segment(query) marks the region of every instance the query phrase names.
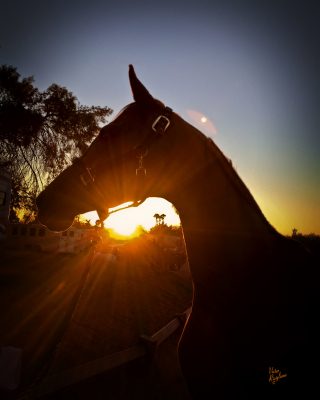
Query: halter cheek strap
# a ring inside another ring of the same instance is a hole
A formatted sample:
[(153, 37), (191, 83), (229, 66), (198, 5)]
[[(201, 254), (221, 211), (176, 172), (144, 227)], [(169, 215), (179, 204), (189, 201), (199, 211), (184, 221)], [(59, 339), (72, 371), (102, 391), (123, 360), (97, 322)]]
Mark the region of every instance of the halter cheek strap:
[(152, 126), (153, 133), (152, 130), (148, 135), (143, 141), (143, 142), (134, 147), (134, 151), (137, 158), (145, 157), (147, 155), (149, 147), (160, 137), (161, 137), (164, 132), (170, 124), (170, 120), (172, 113), (172, 109), (168, 107), (165, 107), (163, 114), (158, 117), (154, 122)]
[[(143, 189), (145, 185), (146, 169), (143, 168), (143, 159), (147, 154), (150, 147), (157, 139), (161, 137), (164, 132), (170, 124), (170, 118), (172, 114), (172, 109), (168, 107), (165, 107), (163, 114), (158, 117), (154, 122), (151, 129), (155, 132), (150, 132), (143, 142), (138, 145), (134, 146), (134, 154), (139, 160), (139, 167), (136, 171), (136, 181), (135, 198), (135, 202), (142, 198)], [(137, 204), (140, 205), (141, 203)]]
[(73, 165), (75, 165), (78, 169), (80, 173), (80, 178), (83, 184), (86, 186), (89, 184), (94, 182), (94, 177), (91, 173), (89, 169), (86, 167), (81, 159), (82, 158), (77, 158), (73, 161)]

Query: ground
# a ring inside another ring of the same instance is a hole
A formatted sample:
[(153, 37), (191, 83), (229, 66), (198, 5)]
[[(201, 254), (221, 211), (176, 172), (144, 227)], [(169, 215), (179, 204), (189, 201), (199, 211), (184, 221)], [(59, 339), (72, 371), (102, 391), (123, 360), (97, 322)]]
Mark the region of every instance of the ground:
[[(135, 345), (140, 334), (152, 335), (173, 319), (176, 312), (182, 312), (189, 308), (192, 297), (192, 283), (186, 271), (171, 272), (160, 266), (151, 263), (150, 255), (140, 247), (135, 249), (129, 258), (120, 260), (115, 266), (97, 264), (93, 263), (89, 269), (91, 255), (90, 251), (77, 255), (46, 254), (26, 251), (1, 250), (2, 263), (0, 269), (0, 316), (1, 320), (0, 347), (7, 345), (23, 349), (22, 376), (20, 388), (12, 392), (2, 390), (0, 394), (3, 399), (23, 398), (30, 393), (35, 383), (45, 377), (93, 360), (125, 349)], [(65, 389), (59, 392), (59, 398), (68, 398), (86, 399), (85, 386), (90, 392), (94, 388), (99, 388), (94, 398), (111, 398), (112, 389), (116, 393), (114, 398), (133, 398), (133, 392), (139, 393), (136, 398), (171, 398), (169, 394), (185, 393), (179, 398), (187, 398), (185, 384), (180, 372), (176, 353), (176, 349), (180, 333), (178, 331), (159, 346), (149, 374), (139, 373), (139, 360)], [(147, 397), (142, 397), (142, 387)], [(54, 399), (57, 394), (52, 394), (50, 399)], [(108, 391), (109, 396), (104, 397)]]

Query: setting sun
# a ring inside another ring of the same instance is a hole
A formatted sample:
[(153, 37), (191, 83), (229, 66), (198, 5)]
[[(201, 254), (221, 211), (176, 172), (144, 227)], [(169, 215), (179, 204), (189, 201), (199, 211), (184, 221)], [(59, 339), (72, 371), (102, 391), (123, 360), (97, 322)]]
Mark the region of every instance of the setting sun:
[(206, 122), (207, 119), (204, 117), (202, 117), (201, 120), (202, 122)]
[(122, 235), (131, 235), (134, 231), (138, 224), (137, 225), (137, 220), (134, 215), (135, 213), (133, 209), (129, 209), (127, 210), (120, 211), (118, 212), (110, 215), (106, 221), (105, 222), (106, 227), (112, 228), (113, 229), (118, 233)]

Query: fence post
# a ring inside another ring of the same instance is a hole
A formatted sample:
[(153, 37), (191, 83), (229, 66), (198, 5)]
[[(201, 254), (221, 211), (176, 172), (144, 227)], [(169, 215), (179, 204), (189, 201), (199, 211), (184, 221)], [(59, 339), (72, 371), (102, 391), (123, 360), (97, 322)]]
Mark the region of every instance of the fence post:
[(175, 315), (174, 313), (175, 317), (179, 319), (182, 329), (183, 328), (186, 322), (187, 318), (187, 317), (186, 313), (175, 313)]
[(148, 370), (152, 362), (154, 355), (158, 342), (158, 340), (154, 339), (146, 335), (140, 335), (139, 337), (138, 344), (144, 344), (146, 351), (146, 356), (144, 364), (144, 367)]

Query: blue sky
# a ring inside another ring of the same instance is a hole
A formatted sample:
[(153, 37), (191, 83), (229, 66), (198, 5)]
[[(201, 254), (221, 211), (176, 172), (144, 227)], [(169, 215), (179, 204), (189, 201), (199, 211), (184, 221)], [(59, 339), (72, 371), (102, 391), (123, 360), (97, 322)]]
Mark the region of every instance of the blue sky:
[[(320, 86), (319, 71), (320, 19), (316, 2), (262, 1), (133, 1), (35, 1), (10, 1), (2, 5), (0, 19), (0, 64), (15, 65), (22, 77), (34, 75), (36, 86), (42, 91), (53, 83), (65, 86), (76, 95), (80, 102), (87, 105), (110, 106), (115, 114), (132, 100), (128, 77), (128, 65), (133, 64), (138, 76), (152, 95), (171, 107), (185, 119), (213, 138), (217, 145), (233, 162), (239, 174), (255, 198), (269, 221), (283, 234), (290, 234), (293, 227), (304, 233), (320, 233), (320, 141), (319, 122)], [(208, 124), (201, 123), (194, 112), (206, 116)], [(207, 128), (209, 121), (215, 127), (217, 134)], [(156, 208), (153, 213), (167, 213)]]

